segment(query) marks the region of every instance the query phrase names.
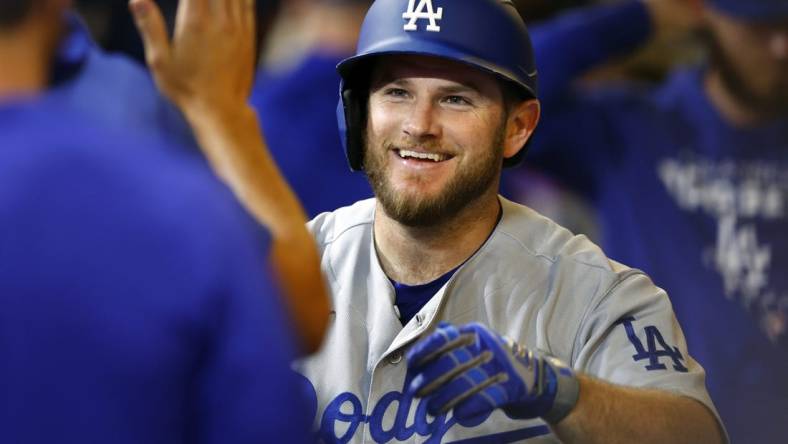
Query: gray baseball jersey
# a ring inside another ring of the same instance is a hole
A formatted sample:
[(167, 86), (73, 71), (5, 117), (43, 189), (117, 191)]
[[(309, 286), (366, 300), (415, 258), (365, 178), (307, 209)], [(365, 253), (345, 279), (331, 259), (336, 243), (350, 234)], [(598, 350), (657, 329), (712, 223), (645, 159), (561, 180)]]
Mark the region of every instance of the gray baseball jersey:
[(663, 389), (697, 399), (717, 414), (704, 386), (705, 372), (687, 353), (684, 338), (665, 292), (654, 285), (644, 273), (609, 260), (595, 244), (570, 232), (528, 208), (501, 198), (503, 213), (500, 222), (484, 245), (469, 259), (404, 328), (394, 311), (395, 290), (382, 270), (375, 251), (373, 236), (374, 198), (317, 217), (308, 224), (322, 251), (322, 266), (330, 286), (335, 314), (322, 349), (297, 367), (310, 381), (320, 435), (325, 442), (401, 442), (458, 443), (474, 437), (482, 442), (558, 442), (542, 420), (511, 420), (500, 409), (471, 421), (457, 421), (450, 413), (436, 418), (426, 414), (426, 403), (402, 395), (409, 377), (402, 354), (416, 340), (445, 320), (458, 325), (477, 321), (530, 348), (545, 351), (563, 360), (576, 370), (615, 384)]

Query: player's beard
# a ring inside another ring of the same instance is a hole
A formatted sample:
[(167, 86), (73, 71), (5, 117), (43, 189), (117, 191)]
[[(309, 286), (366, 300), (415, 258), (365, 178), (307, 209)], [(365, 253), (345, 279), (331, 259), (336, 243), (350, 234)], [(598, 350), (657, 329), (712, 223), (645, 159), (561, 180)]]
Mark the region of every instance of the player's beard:
[(378, 201), (387, 215), (401, 224), (411, 227), (428, 227), (437, 226), (453, 218), (469, 205), (486, 193), (499, 176), (502, 165), (502, 155), (505, 132), (505, 121), (496, 131), (491, 145), (481, 152), (485, 153), (475, 162), (463, 169), (459, 169), (443, 188), (433, 196), (415, 196), (411, 194), (398, 193), (387, 174), (391, 146), (368, 148), (368, 139), (364, 142), (367, 147), (364, 158), (364, 171)]
[(737, 67), (731, 57), (720, 44), (712, 31), (701, 32), (702, 37), (706, 42), (709, 53), (711, 67), (719, 72), (720, 78), (726, 89), (735, 99), (739, 103), (743, 104), (758, 115), (768, 118), (782, 116), (788, 116), (788, 64), (783, 64), (782, 70), (786, 75), (780, 77), (779, 84), (775, 85), (766, 92), (759, 92), (754, 89), (746, 77)]

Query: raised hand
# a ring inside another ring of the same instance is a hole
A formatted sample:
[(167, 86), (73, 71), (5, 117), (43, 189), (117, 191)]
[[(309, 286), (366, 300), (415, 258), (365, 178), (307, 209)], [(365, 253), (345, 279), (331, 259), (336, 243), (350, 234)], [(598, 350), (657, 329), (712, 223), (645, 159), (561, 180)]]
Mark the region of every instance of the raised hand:
[(160, 9), (153, 0), (130, 0), (130, 7), (143, 40), (145, 48), (146, 61), (160, 90), (186, 114), (193, 109), (209, 108), (217, 112), (233, 111), (247, 101), (253, 84), (255, 63), (255, 15), (254, 0), (180, 0), (177, 13), (174, 34), (170, 40)]
[(320, 268), (320, 260), (314, 240), (305, 227), (306, 215), (297, 198), (283, 177), (268, 150), (261, 132), (256, 112), (248, 103), (254, 77), (256, 43), (254, 0), (179, 0), (174, 36), (170, 40), (161, 12), (153, 0), (130, 0), (130, 7), (143, 40), (147, 62), (160, 91), (182, 111), (191, 126), (200, 147), (214, 171), (229, 187), (244, 206), (272, 235), (271, 260), (287, 299), (306, 352), (315, 351), (321, 343), (327, 325), (329, 312), (328, 297)]
[(407, 354), (409, 370), (414, 376), (407, 391), (416, 396), (427, 398), (427, 411), (433, 415), (441, 415), (453, 409), (455, 418), (463, 420), (501, 408), (511, 418), (522, 419), (540, 417), (552, 423), (558, 422), (569, 412), (576, 402), (578, 394), (578, 383), (572, 371), (557, 359), (538, 354), (500, 336), (483, 325), (476, 323), (469, 324), (458, 328), (448, 323), (441, 323), (435, 332), (415, 345)]

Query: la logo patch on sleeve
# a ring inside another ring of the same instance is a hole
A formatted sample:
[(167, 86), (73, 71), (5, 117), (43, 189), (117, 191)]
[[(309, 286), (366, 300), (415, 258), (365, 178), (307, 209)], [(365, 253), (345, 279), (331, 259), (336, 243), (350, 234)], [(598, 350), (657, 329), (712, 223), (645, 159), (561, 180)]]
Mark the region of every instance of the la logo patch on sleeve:
[(623, 325), (628, 338), (635, 349), (636, 353), (631, 357), (637, 362), (645, 360), (649, 363), (645, 367), (647, 371), (664, 370), (668, 367), (659, 360), (662, 358), (669, 358), (672, 362), (672, 366), (673, 370), (684, 373), (689, 371), (684, 364), (684, 358), (678, 347), (667, 344), (657, 326), (646, 326), (644, 329), (647, 341), (645, 346), (636, 333), (633, 324), (636, 318), (630, 317), (619, 319), (618, 324)]

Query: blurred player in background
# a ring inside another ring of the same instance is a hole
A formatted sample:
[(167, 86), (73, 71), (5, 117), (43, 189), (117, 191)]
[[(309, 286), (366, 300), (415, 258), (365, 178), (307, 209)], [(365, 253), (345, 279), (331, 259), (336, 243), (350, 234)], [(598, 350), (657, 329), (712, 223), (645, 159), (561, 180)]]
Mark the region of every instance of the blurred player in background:
[[(75, 111), (57, 95), (47, 93), (53, 51), (58, 43), (62, 14), (68, 2), (60, 0), (4, 0), (0, 5), (0, 311), (0, 441), (4, 443), (170, 443), (174, 442), (247, 443), (275, 442), (287, 435), (287, 442), (308, 442), (306, 406), (299, 396), (298, 376), (288, 366), (297, 353), (279, 292), (267, 268), (270, 238), (249, 218), (201, 160), (133, 132), (103, 129), (100, 121)], [(207, 44), (203, 49), (208, 56), (214, 48)]]
[[(551, 171), (591, 200), (601, 215), (602, 243), (611, 257), (645, 270), (669, 294), (694, 355), (709, 372), (708, 386), (734, 442), (773, 442), (788, 433), (788, 379), (788, 274), (788, 236), (788, 103), (788, 2), (781, 0), (655, 0), (644, 2), (625, 2), (609, 7), (578, 11), (534, 29), (534, 43), (542, 82), (543, 124), (535, 135), (529, 161)], [(587, 88), (577, 87), (575, 81), (594, 67), (628, 53), (669, 28), (698, 29), (709, 54), (704, 64), (675, 70), (661, 85), (617, 84)]]
[(337, 103), (335, 90), (340, 80), (335, 67), (343, 59), (353, 54), (364, 15), (371, 0), (314, 0), (304, 7), (303, 27), (309, 41), (307, 48), (293, 67), (262, 66), (252, 97), (252, 103), (258, 110), (269, 147), (278, 164), (303, 203), (310, 217), (370, 197), (373, 193), (363, 176), (352, 174), (341, 155), (342, 149), (335, 116)]
[[(147, 71), (125, 55), (106, 53), (95, 44), (81, 20), (71, 8), (65, 8), (60, 23), (52, 24), (59, 29), (49, 70), (45, 75), (50, 93), (76, 112), (92, 117), (105, 128), (127, 130), (155, 139), (169, 146), (173, 142), (193, 153), (199, 152), (189, 122), (172, 104), (159, 94)], [(320, 345), (328, 316), (324, 286), (313, 240), (303, 227), (306, 217), (295, 195), (281, 176), (262, 145), (255, 161), (263, 164), (267, 189), (259, 191), (266, 202), (265, 215), (257, 209), (248, 209), (271, 233), (271, 255), (275, 274), (282, 284), (304, 351), (313, 351)], [(255, 34), (249, 42), (251, 51), (256, 55), (266, 30), (256, 26)], [(271, 20), (258, 14), (263, 12), (274, 12), (277, 8), (270, 6), (253, 6), (258, 15), (256, 19), (263, 23)], [(256, 57), (250, 62), (252, 74)], [(261, 0), (260, 5), (270, 4), (268, 0)], [(179, 33), (176, 25), (175, 36)]]

